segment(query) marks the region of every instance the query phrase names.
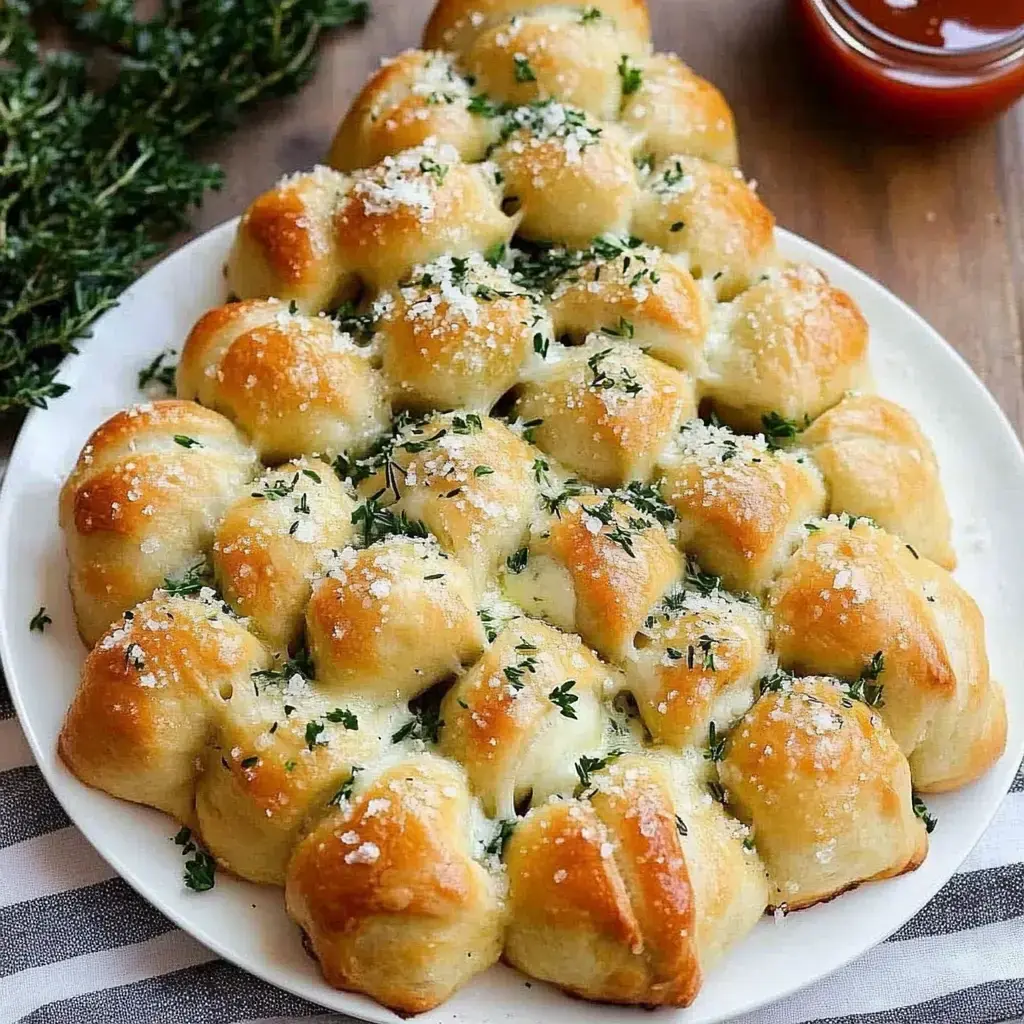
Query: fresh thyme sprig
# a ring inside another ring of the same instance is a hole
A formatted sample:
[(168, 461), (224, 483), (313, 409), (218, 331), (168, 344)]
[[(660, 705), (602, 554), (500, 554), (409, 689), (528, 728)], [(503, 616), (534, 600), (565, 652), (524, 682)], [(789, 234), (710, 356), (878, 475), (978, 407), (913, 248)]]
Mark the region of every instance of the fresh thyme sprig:
[[(6, 0), (0, 7), (0, 183), (0, 414), (45, 405), (68, 389), (55, 381), (58, 364), (150, 259), (162, 252), (173, 234), (187, 227), (188, 212), (223, 178), (220, 171), (193, 158), (198, 145), (233, 126), (240, 112), (257, 100), (294, 91), (312, 72), (316, 43), (325, 30), (366, 18), (366, 0), (168, 0), (158, 18), (136, 21), (132, 0)], [(74, 38), (74, 50), (41, 49), (33, 25), (39, 18), (61, 21)]]

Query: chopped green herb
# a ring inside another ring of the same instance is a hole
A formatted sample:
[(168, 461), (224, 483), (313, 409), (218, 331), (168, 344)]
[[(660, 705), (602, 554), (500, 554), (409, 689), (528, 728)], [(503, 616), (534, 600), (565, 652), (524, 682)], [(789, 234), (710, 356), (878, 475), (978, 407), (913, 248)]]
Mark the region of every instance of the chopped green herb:
[(727, 736), (719, 735), (716, 729), (716, 724), (713, 719), (709, 724), (708, 741), (708, 746), (704, 753), (704, 759), (716, 762), (721, 761), (724, 757), (725, 747)]
[(524, 570), (527, 564), (529, 556), (528, 548), (522, 547), (506, 558), (506, 565), (509, 571), (514, 574), (519, 574)]
[(176, 434), (172, 437), (175, 443), (187, 449), (198, 447), (205, 447), (202, 443), (195, 439), (189, 436), (180, 434)]
[(328, 805), (339, 805), (342, 801), (350, 798), (353, 791), (357, 774), (364, 770), (362, 766), (353, 764), (349, 774), (335, 793), (328, 801)]
[(348, 709), (336, 708), (326, 714), (326, 719), (333, 723), (341, 723), (346, 730), (356, 731), (359, 728), (357, 715)]
[(570, 691), (576, 686), (576, 681), (570, 679), (552, 689), (548, 696), (551, 701), (559, 708), (562, 716), (576, 720), (577, 716), (572, 706), (578, 702), (578, 696)]
[(513, 58), (515, 79), (517, 83), (523, 83), (536, 82), (536, 76), (526, 56), (522, 55), (515, 55)]
[(927, 832), (931, 833), (934, 829), (937, 823), (937, 818), (931, 814), (922, 799), (915, 793), (912, 798), (912, 806), (914, 813), (924, 824)]
[(517, 819), (500, 819), (496, 824), (496, 832), (483, 849), (486, 854), (492, 856), (502, 856), (507, 845), (517, 825)]
[(628, 96), (639, 90), (642, 84), (643, 75), (641, 69), (633, 65), (628, 55), (623, 54), (618, 65), (618, 72), (621, 82), (623, 96)]
[(145, 367), (138, 374), (138, 386), (139, 390), (145, 391), (155, 384), (160, 386), (168, 393), (173, 393), (175, 388), (176, 366), (172, 364), (164, 365), (164, 360), (172, 357), (176, 354), (176, 350), (165, 350), (160, 353)]
[(45, 606), (41, 606), (31, 619), (29, 625), (30, 631), (36, 631), (43, 633), (47, 625), (52, 624), (52, 619), (46, 612)]

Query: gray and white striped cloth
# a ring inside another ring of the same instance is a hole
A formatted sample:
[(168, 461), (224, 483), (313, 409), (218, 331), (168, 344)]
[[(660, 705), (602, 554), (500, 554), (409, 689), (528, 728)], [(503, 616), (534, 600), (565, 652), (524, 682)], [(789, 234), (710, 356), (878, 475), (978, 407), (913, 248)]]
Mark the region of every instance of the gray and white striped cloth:
[[(118, 878), (70, 823), (34, 764), (7, 695), (0, 682), (0, 1024), (164, 1024), (224, 1024), (317, 1021), (340, 1024), (351, 1020), (321, 1009), (253, 977), (223, 961), (174, 926)], [(1024, 769), (988, 831), (960, 871), (920, 913), (883, 944), (839, 972), (790, 999), (740, 1019), (737, 1024), (988, 1024), (1024, 1018), (1024, 797)]]

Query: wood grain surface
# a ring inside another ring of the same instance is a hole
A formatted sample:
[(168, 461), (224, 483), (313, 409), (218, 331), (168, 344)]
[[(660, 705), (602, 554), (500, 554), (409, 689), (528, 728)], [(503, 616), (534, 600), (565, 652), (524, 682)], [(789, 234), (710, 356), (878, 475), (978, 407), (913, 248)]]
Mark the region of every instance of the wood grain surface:
[[(983, 378), (1019, 430), (1024, 426), (1024, 378), (1022, 374), (1022, 325), (1024, 321), (1024, 103), (996, 122), (954, 139), (915, 142), (886, 136), (880, 126), (856, 124), (809, 70), (785, 0), (651, 0), (656, 48), (675, 51), (724, 91), (737, 116), (743, 166), (782, 225), (830, 249), (865, 270), (917, 309), (960, 351)], [(317, 76), (298, 96), (263, 108), (222, 145), (206, 154), (224, 166), (229, 184), (222, 193), (211, 195), (195, 220), (196, 234), (241, 211), (251, 198), (285, 172), (308, 167), (323, 158), (338, 119), (379, 59), (416, 44), (432, 0), (372, 0), (373, 16), (364, 29), (340, 33), (326, 44)]]

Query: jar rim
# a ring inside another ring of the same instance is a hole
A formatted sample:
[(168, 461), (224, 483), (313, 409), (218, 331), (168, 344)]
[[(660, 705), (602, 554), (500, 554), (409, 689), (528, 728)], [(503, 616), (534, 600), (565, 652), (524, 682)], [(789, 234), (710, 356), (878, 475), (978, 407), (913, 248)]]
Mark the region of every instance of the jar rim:
[(975, 46), (953, 49), (916, 43), (888, 32), (871, 21), (862, 14), (847, 0), (818, 0), (818, 2), (837, 7), (863, 31), (889, 46), (905, 52), (938, 61), (959, 62), (973, 58), (997, 60), (1024, 45), (1024, 25), (1001, 37)]

